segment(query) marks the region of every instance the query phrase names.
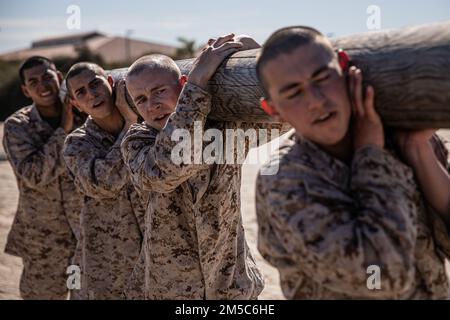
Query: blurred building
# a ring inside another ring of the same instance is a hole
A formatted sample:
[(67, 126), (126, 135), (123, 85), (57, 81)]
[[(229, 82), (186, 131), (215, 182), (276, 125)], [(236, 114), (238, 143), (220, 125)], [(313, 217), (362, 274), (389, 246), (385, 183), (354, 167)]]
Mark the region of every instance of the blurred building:
[(0, 60), (9, 61), (22, 60), (35, 55), (45, 56), (51, 59), (62, 57), (77, 58), (79, 49), (89, 49), (92, 53), (100, 56), (104, 62), (109, 64), (114, 63), (131, 62), (146, 54), (153, 53), (159, 53), (171, 56), (175, 55), (177, 48), (172, 46), (117, 36), (110, 36), (97, 32), (87, 32), (89, 33), (72, 34), (72, 35), (48, 38), (39, 40), (33, 42), (31, 48), (11, 52), (0, 55)]

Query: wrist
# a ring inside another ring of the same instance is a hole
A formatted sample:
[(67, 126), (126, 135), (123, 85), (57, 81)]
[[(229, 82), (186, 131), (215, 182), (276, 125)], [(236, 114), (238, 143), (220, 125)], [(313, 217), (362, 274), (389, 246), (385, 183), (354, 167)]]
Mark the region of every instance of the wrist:
[(408, 142), (403, 148), (403, 152), (402, 152), (405, 159), (411, 166), (415, 166), (416, 164), (420, 163), (420, 161), (423, 156), (424, 155), (428, 153), (434, 153), (433, 148), (430, 142), (429, 141), (423, 142), (424, 141), (420, 142)]
[(384, 143), (371, 142), (368, 142), (364, 143), (356, 143), (354, 146), (354, 152), (355, 152), (361, 149), (368, 147), (374, 147), (380, 149), (384, 149)]
[(205, 90), (207, 86), (209, 80), (201, 77), (196, 77), (195, 75), (193, 76), (189, 76), (188, 80), (187, 82), (197, 86)]
[(128, 128), (130, 127), (138, 121), (133, 121), (128, 119), (128, 120), (126, 119), (124, 124), (124, 128)]

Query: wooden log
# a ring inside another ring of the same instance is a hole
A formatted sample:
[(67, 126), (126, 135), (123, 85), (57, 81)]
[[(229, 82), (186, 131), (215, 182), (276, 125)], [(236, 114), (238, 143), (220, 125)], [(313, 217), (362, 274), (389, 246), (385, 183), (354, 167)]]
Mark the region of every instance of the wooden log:
[[(395, 30), (366, 33), (332, 40), (334, 47), (346, 50), (355, 64), (363, 70), (366, 82), (374, 86), (376, 94), (376, 107), (386, 126), (415, 129), (422, 128), (450, 128), (450, 21)], [(274, 121), (259, 107), (259, 99), (263, 94), (256, 76), (255, 66), (258, 49), (236, 53), (225, 60), (209, 83), (209, 90), (213, 97), (213, 108), (209, 117), (216, 120), (256, 122), (269, 122)], [(188, 74), (194, 59), (176, 61), (184, 74)], [(126, 69), (118, 69), (111, 72), (115, 79), (121, 78), (125, 75)]]

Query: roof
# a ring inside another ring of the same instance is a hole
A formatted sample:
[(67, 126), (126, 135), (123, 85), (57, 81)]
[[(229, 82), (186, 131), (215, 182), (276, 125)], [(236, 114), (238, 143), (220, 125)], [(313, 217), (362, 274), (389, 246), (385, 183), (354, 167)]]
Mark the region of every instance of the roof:
[(17, 60), (23, 60), (35, 55), (45, 56), (50, 59), (54, 59), (58, 57), (63, 57), (76, 58), (78, 54), (76, 49), (80, 47), (86, 47), (93, 53), (101, 56), (106, 63), (120, 63), (126, 61), (133, 61), (146, 54), (153, 53), (159, 53), (171, 56), (175, 55), (177, 48), (173, 46), (167, 45), (141, 40), (131, 39), (123, 37), (108, 36), (95, 32), (58, 37), (48, 38), (34, 42), (32, 47), (28, 49), (18, 50), (0, 55), (0, 60), (10, 61)]
[(90, 32), (74, 34), (63, 36), (45, 38), (32, 43), (32, 48), (58, 45), (69, 44), (76, 45), (86, 41), (93, 38), (99, 37), (103, 37), (106, 35), (93, 31), (95, 32)]

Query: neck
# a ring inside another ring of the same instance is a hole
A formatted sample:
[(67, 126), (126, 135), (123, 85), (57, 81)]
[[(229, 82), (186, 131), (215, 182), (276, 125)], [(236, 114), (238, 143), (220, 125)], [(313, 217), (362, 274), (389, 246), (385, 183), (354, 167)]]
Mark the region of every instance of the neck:
[(36, 104), (35, 105), (39, 113), (42, 117), (51, 118), (61, 117), (62, 105), (62, 103), (58, 98), (57, 101), (54, 105), (48, 106), (43, 106)]
[(334, 145), (321, 146), (322, 149), (329, 154), (335, 158), (347, 164), (350, 164), (353, 156), (353, 143), (352, 138), (350, 134), (350, 130), (348, 131), (346, 135), (341, 141)]
[(93, 118), (94, 122), (101, 128), (107, 132), (117, 137), (122, 130), (124, 125), (124, 121), (123, 117), (120, 113), (117, 108), (114, 108), (112, 113), (106, 117), (104, 118), (99, 119)]

